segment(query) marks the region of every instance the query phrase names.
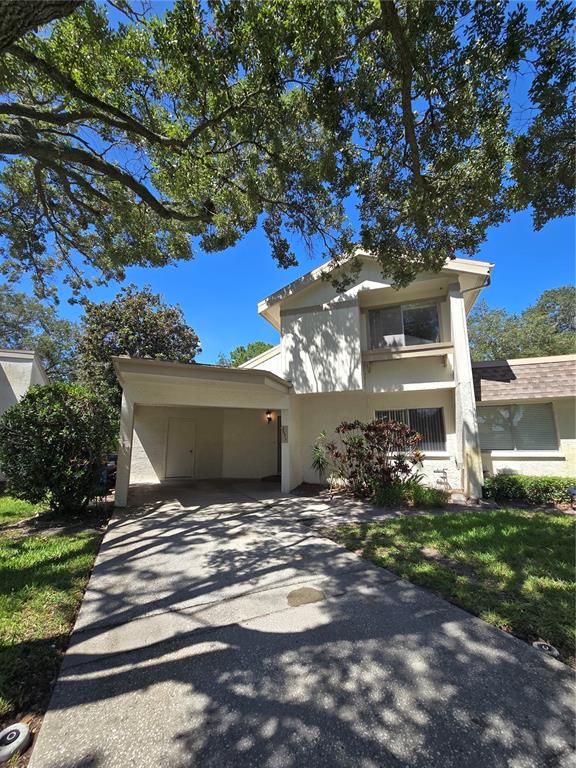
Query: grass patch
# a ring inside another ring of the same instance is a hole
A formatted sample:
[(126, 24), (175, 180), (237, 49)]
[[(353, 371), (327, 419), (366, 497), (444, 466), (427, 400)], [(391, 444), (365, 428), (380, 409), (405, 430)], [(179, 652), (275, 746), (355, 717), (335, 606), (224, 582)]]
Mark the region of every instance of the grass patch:
[[(0, 530), (0, 723), (4, 723), (23, 713), (39, 713), (45, 711), (53, 680), (58, 671), (79, 604), (101, 540), (101, 531), (52, 532), (49, 528), (32, 533), (16, 529)], [(16, 501), (6, 496), (0, 498), (5, 520), (14, 521), (30, 517), (39, 511), (35, 506)], [(86, 515), (86, 527), (94, 524), (90, 515)], [(54, 520), (55, 526), (64, 522)]]
[(41, 504), (33, 504), (5, 495), (0, 495), (0, 525), (12, 524), (32, 517), (37, 514), (42, 513), (45, 509), (45, 505)]
[(324, 529), (323, 533), (352, 550), (358, 551), (378, 565), (388, 568), (404, 578), (428, 588), (490, 623), (527, 641), (543, 640), (557, 647), (564, 661), (574, 666), (576, 608), (575, 557), (575, 521), (570, 516), (554, 513), (506, 509), (489, 511), (452, 513), (406, 517), (388, 521), (346, 525)]

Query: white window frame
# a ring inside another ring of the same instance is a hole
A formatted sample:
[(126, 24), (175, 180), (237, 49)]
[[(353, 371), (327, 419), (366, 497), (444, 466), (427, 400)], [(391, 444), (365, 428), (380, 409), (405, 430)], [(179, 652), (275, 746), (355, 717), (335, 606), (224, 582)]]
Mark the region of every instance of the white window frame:
[(371, 331), (370, 316), (370, 312), (377, 311), (399, 309), (402, 329), (401, 335), (403, 339), (403, 343), (399, 348), (405, 348), (419, 345), (406, 345), (405, 340), (404, 309), (418, 306), (423, 307), (434, 307), (436, 311), (438, 327), (438, 338), (436, 342), (426, 342), (427, 344), (442, 343), (442, 324), (440, 306), (438, 301), (432, 299), (410, 302), (406, 302), (399, 304), (382, 305), (373, 307), (368, 307), (366, 314), (366, 333), (369, 351), (376, 351), (382, 349), (391, 349), (395, 346), (391, 344), (384, 344), (380, 346), (374, 346)]

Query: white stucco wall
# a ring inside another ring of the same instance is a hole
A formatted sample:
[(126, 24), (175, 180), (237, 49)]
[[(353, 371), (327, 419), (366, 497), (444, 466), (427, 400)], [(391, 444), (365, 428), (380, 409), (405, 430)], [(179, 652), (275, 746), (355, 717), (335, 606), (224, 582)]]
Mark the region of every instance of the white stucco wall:
[(365, 262), (354, 286), (342, 294), (338, 294), (330, 282), (321, 280), (298, 292), (281, 300), (279, 308), (280, 313), (282, 357), (280, 375), (291, 381), (297, 394), (355, 391), (363, 390), (374, 392), (405, 389), (406, 384), (453, 382), (452, 355), (394, 360), (362, 362), (362, 353), (369, 350), (367, 326), (369, 308), (424, 301), (438, 304), (441, 342), (449, 344), (451, 339), (450, 305), (447, 299), (449, 280), (448, 275), (422, 275), (408, 287), (397, 290), (382, 276), (380, 265), (371, 260)]
[(364, 379), (366, 392), (372, 392), (403, 391), (412, 384), (435, 384), (439, 382), (446, 385), (453, 382), (453, 372), (450, 362), (440, 357), (427, 357), (423, 358), (411, 358), (403, 360), (394, 359), (368, 362), (364, 362)]
[(277, 473), (277, 416), (274, 412), (274, 422), (268, 425), (263, 409), (157, 407), (136, 405), (134, 415), (134, 440), (132, 449), (130, 482), (135, 484), (142, 483), (159, 483), (165, 479), (167, 446), (170, 419), (189, 419), (195, 424), (195, 477), (201, 479), (228, 477), (235, 478), (258, 478)]
[(49, 383), (48, 377), (46, 373), (39, 363), (38, 359), (34, 359), (32, 366), (32, 370), (30, 380), (30, 385), (45, 385)]
[(221, 477), (240, 478), (257, 478), (276, 474), (278, 467), (277, 442), (277, 415), (273, 414), (273, 422), (268, 424), (263, 411), (223, 409), (223, 425), (222, 472)]
[(13, 360), (0, 358), (0, 414), (8, 408), (17, 403), (24, 395), (28, 389), (31, 383), (33, 368), (33, 364), (32, 360)]
[(362, 390), (363, 385), (360, 334), (360, 315), (358, 303), (347, 303), (342, 306), (334, 304), (327, 308), (314, 311), (307, 309), (292, 309), (281, 317), (282, 329), (282, 369), (284, 378), (292, 382), (296, 394)]
[(537, 476), (543, 476), (576, 477), (576, 400), (572, 398), (560, 398), (552, 401), (559, 445), (557, 451), (506, 452), (498, 451), (482, 451), (482, 461), (484, 471), (494, 475), (500, 472), (509, 472)]
[(301, 471), (302, 479), (307, 482), (318, 482), (318, 475), (311, 469), (312, 457), (312, 448), (317, 437), (323, 429), (331, 436), (335, 428), (341, 421), (358, 419), (368, 421), (374, 419), (376, 410), (427, 407), (443, 407), (446, 433), (446, 453), (431, 454), (420, 469), (425, 476), (427, 485), (438, 486), (445, 475), (451, 489), (460, 489), (460, 470), (456, 461), (456, 441), (454, 415), (454, 390), (437, 390), (405, 393), (397, 392), (380, 395), (360, 393), (341, 393), (310, 395), (298, 397), (299, 411), (299, 424), (297, 452), (301, 463)]

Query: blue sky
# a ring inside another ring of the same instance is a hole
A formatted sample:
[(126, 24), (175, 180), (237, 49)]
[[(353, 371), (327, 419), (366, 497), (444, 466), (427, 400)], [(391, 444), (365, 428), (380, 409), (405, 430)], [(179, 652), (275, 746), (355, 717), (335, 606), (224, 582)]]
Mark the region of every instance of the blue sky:
[[(150, 269), (134, 268), (128, 270), (127, 281), (142, 285), (149, 284), (170, 304), (180, 304), (189, 323), (199, 335), (203, 349), (199, 362), (215, 362), (220, 352), (227, 352), (234, 347), (258, 339), (276, 343), (278, 339), (276, 331), (256, 313), (258, 301), (321, 263), (320, 254), (312, 259), (302, 252), (299, 266), (284, 270), (277, 267), (271, 258), (264, 234), (258, 228), (234, 247), (222, 253), (210, 254), (199, 252), (194, 260), (176, 266)], [(517, 312), (534, 302), (545, 289), (576, 283), (575, 264), (576, 243), (574, 223), (571, 219), (559, 219), (547, 224), (539, 233), (533, 230), (529, 211), (513, 215), (509, 222), (493, 228), (477, 257), (496, 263), (491, 284), (482, 294), (491, 306)], [(120, 287), (116, 283), (93, 291), (89, 296), (94, 300), (106, 300), (114, 295)], [(76, 320), (81, 310), (64, 302), (60, 306), (61, 315)]]

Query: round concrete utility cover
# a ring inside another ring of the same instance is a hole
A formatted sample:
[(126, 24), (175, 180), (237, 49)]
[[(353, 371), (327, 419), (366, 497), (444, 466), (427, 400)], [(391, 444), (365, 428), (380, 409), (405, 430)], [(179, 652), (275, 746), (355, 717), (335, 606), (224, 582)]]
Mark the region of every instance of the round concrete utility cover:
[(27, 725), (23, 723), (16, 723), (1, 731), (0, 734), (0, 763), (6, 762), (14, 755), (19, 754), (26, 750), (30, 743), (31, 739), (31, 733)]
[(322, 591), (314, 588), (306, 587), (300, 588), (290, 592), (287, 597), (288, 604), (292, 607), (296, 607), (305, 604), (318, 602), (324, 600), (326, 596)]
[(559, 651), (553, 646), (547, 643), (541, 641), (537, 641), (532, 643), (533, 647), (541, 651), (554, 658), (558, 658), (560, 655)]

